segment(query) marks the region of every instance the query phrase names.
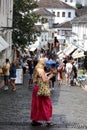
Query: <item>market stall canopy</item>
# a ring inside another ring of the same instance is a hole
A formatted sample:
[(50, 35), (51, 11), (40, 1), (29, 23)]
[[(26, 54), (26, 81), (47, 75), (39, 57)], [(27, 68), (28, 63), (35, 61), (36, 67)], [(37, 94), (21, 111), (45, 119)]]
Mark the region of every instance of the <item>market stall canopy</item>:
[(46, 46), (43, 46), (42, 48), (43, 50), (47, 50), (50, 49)]
[(0, 35), (0, 52), (4, 50), (9, 47), (9, 45)]
[(29, 50), (34, 51), (35, 49), (39, 49), (40, 47), (39, 43), (38, 42), (37, 40), (36, 43), (33, 44), (33, 42), (30, 46), (29, 44)]
[(68, 56), (69, 55), (74, 51), (77, 47), (71, 44), (69, 46), (63, 50), (63, 53)]
[(31, 50), (29, 51), (34, 51), (38, 48), (35, 47), (33, 47), (29, 49)]
[(63, 58), (69, 55), (75, 50), (77, 49), (77, 47), (71, 44), (68, 46), (68, 47), (63, 50), (61, 50), (58, 52), (57, 53), (58, 57), (62, 59)]
[(59, 55), (64, 52), (61, 50), (57, 52), (57, 55)]
[(79, 48), (72, 54), (72, 56), (74, 59), (84, 57), (85, 55), (84, 56), (84, 51)]
[(59, 59), (63, 59), (65, 56), (63, 52), (58, 55)]

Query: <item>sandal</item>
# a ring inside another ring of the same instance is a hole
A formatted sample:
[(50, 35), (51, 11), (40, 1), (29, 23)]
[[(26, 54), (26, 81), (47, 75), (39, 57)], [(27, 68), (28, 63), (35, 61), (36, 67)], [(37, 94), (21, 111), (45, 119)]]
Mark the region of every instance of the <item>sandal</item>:
[(43, 124), (41, 122), (33, 121), (31, 123), (32, 126), (41, 126)]
[(50, 122), (46, 124), (47, 127), (54, 126), (57, 124)]
[(16, 88), (14, 88), (13, 91), (14, 93), (16, 90)]

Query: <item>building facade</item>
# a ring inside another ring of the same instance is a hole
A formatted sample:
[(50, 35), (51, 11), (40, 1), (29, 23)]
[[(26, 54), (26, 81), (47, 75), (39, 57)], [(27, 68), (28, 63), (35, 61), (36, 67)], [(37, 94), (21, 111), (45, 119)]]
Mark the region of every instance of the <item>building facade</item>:
[(87, 6), (87, 0), (60, 0), (64, 2), (65, 2), (65, 3), (70, 5), (71, 6), (76, 7), (77, 2), (78, 4), (82, 4), (82, 6)]
[[(64, 34), (66, 33), (69, 33), (70, 35), (71, 27), (69, 28), (65, 27), (67, 28), (64, 27), (63, 29), (63, 26), (61, 31), (60, 24), (71, 21), (73, 18), (74, 20), (75, 14), (75, 8), (61, 1), (55, 0), (39, 0), (37, 1), (38, 7), (35, 11), (41, 16), (39, 17), (43, 17), (47, 19), (48, 21), (47, 23), (43, 24), (43, 25), (46, 31), (47, 30), (48, 30), (47, 34), (48, 33), (47, 39), (48, 38), (46, 42), (52, 44), (54, 44), (54, 41), (55, 37), (58, 37), (54, 35), (56, 34), (59, 35), (61, 38), (63, 42), (64, 40), (66, 37), (66, 36), (64, 38)], [(43, 40), (44, 42), (43, 38), (41, 38), (40, 42), (43, 46)], [(38, 24), (41, 25), (40, 21)], [(69, 34), (65, 34), (67, 35)], [(40, 36), (42, 37), (42, 35)]]
[(3, 48), (2, 52), (1, 50), (0, 53), (0, 62), (1, 60), (0, 65), (4, 63), (6, 58), (9, 58), (10, 62), (12, 59), (12, 28), (13, 14), (13, 0), (0, 0), (0, 35), (3, 39), (4, 40), (8, 43), (6, 44), (9, 44), (8, 48)]
[(66, 22), (72, 20), (75, 16), (75, 8), (74, 8), (71, 6), (70, 6), (67, 4), (61, 1), (55, 0), (48, 0), (50, 1), (46, 0), (40, 0), (38, 3), (38, 9), (43, 8), (44, 8), (49, 11), (55, 15), (54, 21), (55, 25), (57, 23), (61, 23)]
[(72, 35), (71, 42), (80, 48), (86, 51), (87, 51), (87, 14), (84, 15), (80, 17), (75, 18), (71, 23), (72, 23)]

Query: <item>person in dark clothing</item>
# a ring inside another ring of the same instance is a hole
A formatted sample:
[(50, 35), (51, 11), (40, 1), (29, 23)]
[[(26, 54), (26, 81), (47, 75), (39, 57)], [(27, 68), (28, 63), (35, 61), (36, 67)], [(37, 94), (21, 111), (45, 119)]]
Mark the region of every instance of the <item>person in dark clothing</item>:
[(72, 66), (71, 79), (71, 86), (74, 86), (76, 84), (77, 74), (77, 69), (75, 65), (74, 66), (74, 61), (72, 61)]
[(52, 78), (50, 80), (50, 87), (53, 91), (54, 89), (54, 84), (56, 80), (57, 69), (56, 68), (55, 64), (52, 64), (51, 67), (51, 71), (53, 74)]
[(33, 72), (35, 67), (34, 64), (33, 60), (31, 60), (29, 64), (29, 85), (30, 87), (33, 83), (32, 78), (33, 80)]
[(36, 57), (34, 60), (34, 68), (36, 66), (38, 61)]
[(16, 63), (14, 62), (12, 62), (10, 69), (10, 82), (13, 87), (13, 90), (15, 93), (16, 89), (15, 81), (16, 79)]

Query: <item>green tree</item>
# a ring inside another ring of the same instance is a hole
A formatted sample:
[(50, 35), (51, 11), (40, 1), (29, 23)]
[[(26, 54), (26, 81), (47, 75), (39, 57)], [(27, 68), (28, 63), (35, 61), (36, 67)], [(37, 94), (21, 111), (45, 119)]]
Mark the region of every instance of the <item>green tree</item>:
[(13, 9), (13, 32), (12, 39), (13, 37), (13, 42), (16, 46), (17, 43), (18, 46), (25, 47), (25, 46), (30, 44), (35, 41), (34, 36), (36, 33), (35, 27), (34, 27), (36, 22), (38, 21), (38, 17), (34, 12), (33, 10), (38, 7), (36, 2), (34, 1), (36, 0), (14, 0)]
[(78, 3), (77, 2), (76, 7), (77, 9), (81, 9), (82, 8), (82, 4)]

